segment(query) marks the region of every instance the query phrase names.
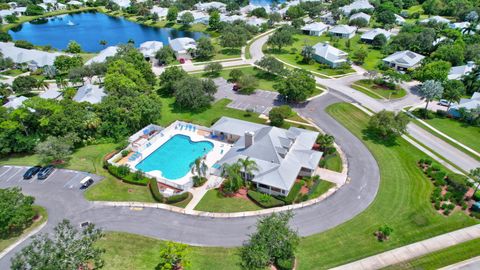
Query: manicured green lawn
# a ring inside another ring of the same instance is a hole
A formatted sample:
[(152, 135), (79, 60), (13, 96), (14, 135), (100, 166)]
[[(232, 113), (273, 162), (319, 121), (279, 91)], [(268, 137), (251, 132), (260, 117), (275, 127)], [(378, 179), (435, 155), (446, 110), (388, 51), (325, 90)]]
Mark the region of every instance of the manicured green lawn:
[(480, 132), (480, 127), (470, 126), (466, 124), (456, 120), (448, 118), (436, 118), (432, 119), (425, 120), (426, 122), (443, 133), (480, 153), (480, 138), (479, 140)]
[[(416, 166), (416, 161), (426, 156), (403, 139), (397, 139), (396, 144), (388, 146), (369, 137), (364, 132), (369, 119), (367, 115), (352, 105), (345, 103), (331, 105), (326, 111), (358, 137), (362, 139), (377, 161), (380, 169), (381, 183), (377, 196), (370, 207), (353, 219), (326, 232), (303, 238), (300, 244), (299, 255), (299, 269), (324, 269), (343, 264), (384, 251), (474, 224), (476, 221), (462, 213), (455, 213), (447, 218), (435, 212), (429, 201), (429, 196), (433, 189), (433, 185)], [(394, 231), (390, 239), (385, 242), (378, 242), (372, 234), (383, 224), (388, 224)]]
[(34, 222), (29, 228), (25, 229), (21, 235), (13, 237), (6, 239), (1, 239), (0, 242), (0, 251), (2, 251), (20, 239), (25, 236), (33, 230), (47, 221), (48, 217), (48, 214), (45, 208), (35, 205), (33, 207), (36, 212), (41, 218)]
[[(353, 83), (352, 88), (353, 88), (366, 94), (376, 99), (384, 98), (387, 99), (396, 99), (404, 97), (407, 93), (405, 89), (401, 88), (397, 90), (393, 90), (385, 89), (368, 80), (360, 80)], [(361, 86), (363, 87), (358, 87)]]
[(329, 41), (333, 46), (348, 53), (351, 59), (354, 52), (362, 47), (368, 50), (368, 54), (362, 67), (368, 70), (376, 69), (376, 67), (379, 62), (384, 56), (381, 51), (373, 49), (370, 45), (364, 44), (360, 41), (360, 35), (358, 34), (350, 40), (350, 47), (347, 47), (347, 39), (340, 39), (335, 42), (330, 42), (330, 37), (326, 35), (319, 36), (312, 36), (300, 34), (294, 36), (295, 41), (293, 45), (283, 48), (281, 53), (280, 51), (264, 48), (264, 51), (272, 54), (282, 60), (286, 62), (304, 69), (325, 74), (331, 76), (345, 74), (353, 71), (352, 69), (344, 70), (339, 69), (323, 68), (317, 63), (307, 64), (302, 61), (303, 57), (301, 55), (302, 48), (307, 45), (314, 46), (316, 43)]
[[(273, 86), (278, 80), (278, 76), (268, 73), (257, 68), (250, 66), (238, 68), (244, 75), (251, 75), (258, 79), (258, 89), (270, 91), (276, 91)], [(219, 76), (229, 81), (230, 77), (229, 74), (233, 69), (227, 69), (220, 72)], [(207, 77), (205, 73), (196, 73), (192, 76), (199, 77)]]
[(334, 154), (325, 156), (325, 163), (324, 168), (327, 169), (338, 172), (341, 172), (343, 168), (342, 163), (342, 161), (338, 153), (336, 151)]
[(438, 251), (418, 258), (407, 262), (385, 268), (384, 270), (419, 269), (426, 270), (432, 270), (437, 269), (460, 262), (480, 255), (480, 239), (475, 239), (444, 249)]
[(216, 212), (221, 212), (225, 213), (238, 212), (259, 210), (263, 209), (250, 200), (239, 198), (222, 197), (218, 190), (209, 190), (204, 196), (199, 203), (194, 209), (199, 211)]
[[(118, 232), (108, 232), (105, 237), (98, 242), (98, 246), (103, 248), (107, 251), (103, 256), (106, 265), (101, 269), (110, 270), (127, 270), (131, 269), (142, 270), (148, 270), (155, 269), (160, 259), (160, 251), (165, 244), (165, 241), (155, 239), (138, 235)], [(198, 269), (239, 269), (239, 258), (236, 254), (237, 250), (235, 249), (200, 247), (189, 247), (187, 259), (191, 262), (191, 267), (186, 268), (189, 270)]]
[(0, 74), (8, 76), (13, 76), (11, 77), (17, 76), (24, 73), (25, 72), (19, 69), (10, 69), (5, 71), (4, 71), (0, 73)]
[(309, 195), (309, 199), (312, 199), (317, 198), (326, 192), (331, 188), (335, 186), (336, 185), (332, 183), (324, 180), (320, 180), (320, 183), (316, 186), (314, 191)]

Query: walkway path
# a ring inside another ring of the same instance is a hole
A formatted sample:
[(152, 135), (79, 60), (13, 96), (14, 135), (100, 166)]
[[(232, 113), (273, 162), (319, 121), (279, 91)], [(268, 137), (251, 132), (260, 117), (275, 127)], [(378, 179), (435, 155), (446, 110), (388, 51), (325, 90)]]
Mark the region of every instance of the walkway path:
[(403, 262), (449, 247), (480, 237), (480, 225), (476, 225), (465, 228), (438, 236), (418, 242), (398, 248), (356, 261), (339, 267), (333, 268), (335, 270), (348, 270), (353, 269), (364, 270), (380, 269), (385, 267)]
[(480, 256), (479, 256), (472, 258), (449, 266), (444, 267), (438, 270), (476, 270), (480, 269)]

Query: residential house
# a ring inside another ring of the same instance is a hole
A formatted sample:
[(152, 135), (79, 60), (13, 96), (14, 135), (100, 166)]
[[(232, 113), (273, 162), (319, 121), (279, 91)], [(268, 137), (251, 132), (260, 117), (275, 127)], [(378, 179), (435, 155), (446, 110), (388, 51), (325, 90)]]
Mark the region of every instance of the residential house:
[(329, 25), (335, 25), (336, 23), (336, 21), (332, 13), (331, 12), (327, 12), (329, 13), (324, 14), (319, 17), (321, 21)]
[(335, 36), (341, 38), (345, 38), (349, 39), (355, 36), (355, 31), (356, 33), (357, 28), (353, 26), (343, 25), (339, 25), (335, 26), (329, 30), (330, 35)]
[(424, 19), (419, 22), (424, 24), (432, 22), (437, 23), (444, 23), (449, 24), (450, 22), (451, 21), (447, 19), (440, 16), (432, 16), (432, 17), (425, 19)]
[(397, 14), (393, 14), (395, 15), (395, 23), (398, 25), (402, 25), (406, 23), (406, 20), (401, 16)]
[(254, 161), (259, 169), (247, 174), (247, 179), (253, 183), (259, 191), (273, 195), (287, 196), (290, 190), (298, 177), (309, 176), (313, 176), (323, 153), (312, 149), (319, 133), (290, 126), (289, 130), (244, 121), (227, 117), (221, 117), (211, 128), (214, 133), (232, 139), (235, 143), (217, 164), (222, 166), (228, 164), (234, 164), (240, 159), (248, 159)]
[(181, 11), (178, 15), (177, 20), (179, 23), (181, 20), (182, 15), (188, 12), (192, 14), (194, 19), (193, 24), (197, 24), (198, 23), (208, 25), (210, 16), (209, 17), (208, 13), (198, 11), (194, 11), (186, 10), (185, 11)]
[(267, 20), (263, 18), (260, 18), (253, 16), (246, 18), (246, 24), (256, 26), (258, 27), (265, 23), (267, 23)]
[(79, 1), (73, 0), (68, 2), (65, 4), (72, 6), (83, 6), (83, 3)]
[(131, 1), (129, 0), (111, 0), (121, 8), (126, 8), (130, 6), (131, 5)]
[(368, 0), (357, 0), (350, 4), (342, 7), (340, 7), (340, 9), (343, 13), (343, 14), (347, 16), (351, 14), (353, 10), (354, 11), (371, 10), (375, 9), (374, 8), (374, 6), (370, 4)]
[(451, 80), (458, 80), (462, 79), (463, 76), (469, 74), (476, 66), (474, 62), (473, 61), (469, 61), (466, 65), (452, 67), (448, 75), (448, 79)]
[(176, 55), (177, 59), (190, 59), (194, 57), (196, 48), (197, 45), (195, 40), (191, 38), (185, 37), (181, 37), (183, 38), (178, 38), (170, 40), (169, 38), (169, 45), (172, 49)]
[(39, 94), (39, 97), (43, 99), (61, 99), (62, 95), (62, 92), (58, 91), (59, 90), (54, 88), (50, 88), (45, 91)]
[(314, 52), (313, 59), (321, 63), (326, 64), (333, 68), (336, 68), (348, 62), (348, 53), (347, 53), (332, 46), (327, 42), (323, 43), (318, 43), (312, 47), (316, 50)]
[(387, 40), (389, 40), (392, 34), (392, 33), (386, 30), (379, 28), (375, 28), (361, 35), (361, 41), (365, 42), (366, 43), (372, 43), (372, 42), (377, 35), (383, 35), (385, 36)]
[(206, 12), (208, 12), (213, 9), (215, 9), (222, 13), (226, 12), (226, 5), (225, 3), (217, 2), (206, 2), (202, 3), (198, 3), (193, 6), (198, 10)]
[(77, 92), (73, 98), (74, 101), (79, 102), (87, 102), (93, 104), (97, 104), (101, 102), (103, 98), (108, 95), (104, 92), (104, 88), (97, 85), (91, 84), (86, 84), (79, 88), (78, 88)]
[(16, 109), (20, 108), (23, 104), (23, 102), (29, 98), (22, 96), (12, 96), (8, 97), (8, 102), (2, 106), (8, 109)]
[(156, 53), (163, 47), (163, 43), (159, 41), (147, 41), (139, 45), (139, 51), (144, 55), (145, 59), (149, 61), (155, 58)]
[(407, 50), (406, 51), (402, 51), (396, 52), (393, 54), (383, 59), (383, 62), (390, 67), (394, 68), (400, 71), (403, 71), (411, 68), (415, 68), (420, 65), (421, 61), (426, 57), (420, 54)]
[(152, 14), (155, 13), (157, 14), (159, 18), (163, 19), (166, 18), (166, 17), (168, 13), (168, 8), (158, 7), (160, 6), (153, 6), (151, 10), (150, 11)]
[(0, 50), (5, 58), (6, 57), (11, 58), (14, 63), (19, 64), (27, 64), (29, 69), (32, 71), (45, 66), (53, 66), (54, 61), (56, 57), (60, 55), (64, 55), (64, 53), (60, 53), (56, 52), (54, 53), (48, 52), (32, 49), (30, 50), (22, 48), (15, 47), (14, 43), (10, 43), (0, 42)]
[(86, 61), (85, 65), (89, 65), (93, 63), (102, 63), (106, 61), (108, 57), (112, 57), (113, 56), (117, 53), (118, 49), (118, 47), (116, 46), (109, 46), (101, 51), (94, 57)]
[(480, 109), (480, 92), (475, 92), (470, 99), (461, 99), (459, 103), (460, 104), (455, 104), (451, 106), (448, 110), (448, 112), (451, 116), (456, 117), (461, 117), (460, 109), (464, 109), (468, 111), (474, 109)]
[(356, 13), (350, 16), (349, 21), (349, 22), (356, 19), (363, 19), (369, 23), (371, 18), (371, 16), (365, 13), (361, 12), (357, 13)]
[(303, 32), (305, 34), (313, 36), (321, 36), (324, 32), (328, 30), (329, 26), (321, 22), (313, 22), (315, 23), (308, 24), (302, 27), (301, 29)]
[(246, 21), (246, 17), (241, 15), (227, 15), (221, 14), (220, 17), (220, 21), (224, 22), (231, 23), (238, 20), (242, 21)]

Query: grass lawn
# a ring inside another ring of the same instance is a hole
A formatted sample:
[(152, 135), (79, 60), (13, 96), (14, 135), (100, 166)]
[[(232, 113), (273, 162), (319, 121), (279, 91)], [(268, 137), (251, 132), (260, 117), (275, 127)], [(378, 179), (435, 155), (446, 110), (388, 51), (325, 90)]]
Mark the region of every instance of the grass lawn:
[[(462, 213), (455, 213), (447, 218), (435, 212), (429, 201), (433, 186), (416, 165), (417, 160), (426, 156), (403, 139), (397, 139), (396, 144), (388, 146), (382, 143), (369, 138), (364, 132), (368, 122), (369, 117), (364, 113), (350, 104), (340, 103), (329, 107), (328, 112), (358, 137), (362, 139), (376, 159), (379, 165), (382, 181), (376, 199), (369, 208), (353, 219), (326, 232), (303, 238), (300, 244), (299, 253), (299, 269), (323, 269), (343, 264), (384, 251), (474, 224), (476, 221)], [(373, 234), (382, 224), (388, 224), (394, 231), (390, 240), (382, 243), (376, 240)]]
[[(165, 241), (155, 239), (133, 234), (114, 232), (107, 232), (105, 237), (98, 242), (98, 246), (107, 250), (103, 257), (106, 263), (102, 269), (109, 270), (125, 270), (129, 269), (144, 270), (148, 270), (155, 269), (160, 259), (159, 255), (162, 248), (165, 244)], [(192, 265), (186, 269), (194, 269), (239, 269), (239, 257), (235, 255), (237, 251), (236, 249), (217, 248), (205, 247), (189, 247), (188, 258)]]
[(432, 253), (426, 255), (407, 262), (385, 268), (384, 270), (418, 269), (427, 270), (434, 270), (469, 259), (480, 255), (480, 239), (475, 239)]
[(6, 239), (1, 239), (0, 242), (0, 251), (2, 251), (9, 247), (9, 246), (13, 244), (21, 238), (25, 236), (33, 230), (42, 224), (46, 222), (48, 218), (48, 214), (46, 210), (42, 207), (35, 205), (33, 207), (36, 212), (41, 218), (32, 223), (32, 224), (29, 228), (25, 229), (21, 235), (13, 237)]
[(335, 186), (335, 184), (324, 180), (320, 180), (320, 182), (315, 188), (313, 192), (309, 195), (309, 199), (312, 199), (317, 198), (326, 192), (331, 188)]
[(338, 172), (342, 172), (343, 167), (341, 158), (337, 151), (334, 154), (325, 156), (325, 164), (323, 167), (323, 168), (334, 171)]
[(472, 126), (466, 124), (456, 120), (448, 118), (436, 118), (432, 119), (423, 120), (443, 133), (471, 148), (480, 153), (480, 140), (478, 139), (480, 135), (480, 127)]
[[(251, 75), (258, 79), (258, 89), (270, 91), (276, 91), (273, 86), (278, 80), (278, 76), (261, 70), (255, 67), (251, 66), (245, 66), (247, 67), (237, 68), (245, 75)], [(229, 74), (233, 69), (225, 69), (220, 72), (219, 76), (229, 81), (230, 77)], [(196, 73), (191, 76), (200, 77), (207, 77), (206, 73)]]
[(5, 71), (4, 71), (0, 73), (0, 74), (8, 76), (10, 76), (14, 77), (24, 73), (25, 72), (19, 69), (10, 69)]
[(237, 198), (223, 197), (218, 190), (214, 189), (215, 190), (209, 190), (204, 196), (195, 208), (195, 210), (201, 211), (214, 212), (219, 212), (228, 213), (237, 212), (250, 211), (261, 210), (262, 208), (258, 206), (252, 201), (241, 198)]
[[(309, 64), (303, 63), (303, 58), (300, 54), (304, 46), (308, 45), (312, 46), (320, 42), (330, 41), (330, 37), (326, 35), (318, 36), (312, 36), (299, 34), (294, 36), (295, 41), (293, 45), (286, 47), (280, 53), (276, 50), (264, 50), (267, 52), (272, 54), (282, 60), (286, 62), (310, 71), (322, 73), (329, 76), (333, 76), (353, 72), (353, 69), (343, 70), (339, 69), (323, 68), (319, 63)], [(351, 59), (354, 52), (361, 47), (366, 48), (368, 52), (368, 54), (362, 67), (368, 70), (376, 69), (376, 67), (380, 59), (384, 57), (381, 51), (373, 49), (370, 45), (364, 44), (360, 42), (360, 35), (357, 35), (350, 40), (350, 48), (347, 48), (347, 39), (340, 39), (335, 42), (331, 42), (331, 45), (348, 53)]]
[(384, 98), (387, 99), (396, 99), (404, 97), (407, 93), (405, 89), (401, 88), (398, 90), (391, 90), (383, 88), (369, 80), (360, 80), (353, 83), (352, 88), (353, 88), (366, 94), (373, 98), (378, 99)]

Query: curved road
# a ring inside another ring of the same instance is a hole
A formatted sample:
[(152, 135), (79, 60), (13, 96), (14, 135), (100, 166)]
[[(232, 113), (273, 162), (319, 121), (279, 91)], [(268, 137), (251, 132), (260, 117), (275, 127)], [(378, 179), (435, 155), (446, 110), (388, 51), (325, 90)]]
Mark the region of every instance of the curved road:
[[(128, 232), (195, 245), (210, 246), (239, 246), (255, 228), (257, 217), (233, 218), (213, 218), (193, 216), (157, 209), (132, 209), (125, 207), (100, 206), (86, 200), (78, 189), (68, 189), (67, 174), (72, 172), (58, 170), (54, 180), (44, 182), (22, 181), (20, 173), (13, 178), (2, 179), (0, 170), (0, 188), (20, 185), (26, 193), (36, 197), (36, 203), (45, 207), (50, 215), (47, 225), (41, 231), (46, 232), (51, 232), (53, 227), (63, 218), (70, 219), (75, 225), (85, 221), (91, 221), (106, 230)], [(331, 94), (326, 94), (310, 102), (298, 111), (311, 118), (315, 123), (334, 136), (348, 158), (350, 182), (326, 199), (318, 204), (295, 210), (291, 225), (298, 229), (299, 233), (303, 236), (319, 233), (336, 226), (352, 218), (367, 208), (374, 199), (379, 185), (379, 171), (376, 161), (364, 145), (353, 135), (323, 111), (328, 105), (343, 101)], [(0, 269), (7, 269), (9, 265), (11, 256), (29, 241), (25, 241), (0, 260)]]

